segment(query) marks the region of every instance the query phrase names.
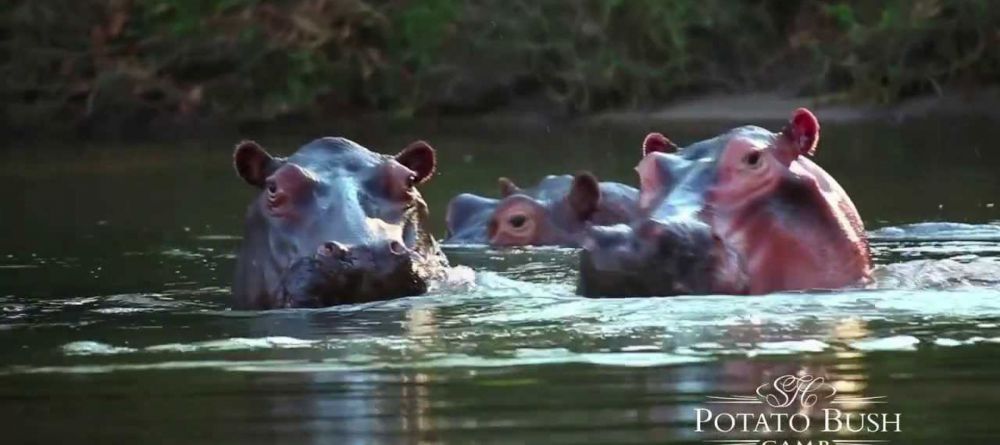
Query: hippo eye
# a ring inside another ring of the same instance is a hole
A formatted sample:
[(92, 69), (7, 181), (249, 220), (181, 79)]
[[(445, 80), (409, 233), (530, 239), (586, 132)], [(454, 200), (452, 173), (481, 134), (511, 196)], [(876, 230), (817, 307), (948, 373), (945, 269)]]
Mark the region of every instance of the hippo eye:
[(268, 193), (272, 194), (276, 193), (278, 188), (276, 183), (272, 181), (268, 181), (266, 186)]
[(756, 151), (752, 151), (745, 156), (744, 159), (745, 164), (752, 168), (755, 168), (760, 165), (761, 158), (760, 153)]
[(513, 228), (518, 229), (522, 228), (527, 221), (527, 217), (523, 215), (518, 215), (511, 217), (508, 221)]
[(406, 182), (407, 188), (413, 188), (416, 184), (416, 177), (415, 175), (411, 175), (407, 178)]

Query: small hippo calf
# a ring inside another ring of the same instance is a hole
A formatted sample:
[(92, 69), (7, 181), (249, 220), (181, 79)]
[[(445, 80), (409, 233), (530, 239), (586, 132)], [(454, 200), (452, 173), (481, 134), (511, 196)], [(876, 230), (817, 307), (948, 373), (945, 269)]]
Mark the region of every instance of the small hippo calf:
[(547, 176), (535, 187), (523, 190), (506, 178), (500, 178), (501, 199), (493, 199), (471, 194), (462, 194), (452, 199), (448, 206), (446, 219), (448, 234), (444, 244), (487, 244), (498, 247), (554, 245), (572, 247), (579, 246), (580, 239), (591, 225), (606, 225), (627, 222), (637, 217), (638, 190), (622, 184), (598, 181), (592, 174), (584, 172), (576, 175)]
[(380, 155), (344, 138), (325, 137), (308, 143), (288, 158), (273, 157), (255, 142), (246, 141), (239, 144), (234, 152), (234, 165), (240, 177), (261, 191), (250, 205), (246, 215), (244, 235), (237, 263), (233, 291), (236, 307), (254, 309), (297, 307), (318, 307), (389, 299), (426, 293), (429, 281), (443, 274), (448, 264), (434, 239), (424, 229), (428, 209), (416, 186), (429, 180), (435, 169), (435, 152), (426, 142), (414, 142), (395, 156)]

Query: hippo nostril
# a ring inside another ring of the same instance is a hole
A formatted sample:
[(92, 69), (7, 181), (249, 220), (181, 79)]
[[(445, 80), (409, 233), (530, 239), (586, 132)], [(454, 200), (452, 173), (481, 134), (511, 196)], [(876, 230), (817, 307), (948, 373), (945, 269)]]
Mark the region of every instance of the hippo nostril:
[(527, 222), (527, 217), (523, 215), (516, 215), (511, 217), (508, 221), (513, 228), (518, 229), (522, 228)]
[(638, 227), (636, 232), (639, 237), (648, 240), (655, 240), (661, 238), (664, 234), (668, 233), (668, 229), (666, 225), (655, 220), (647, 220)]
[(613, 226), (592, 226), (588, 231), (584, 243), (589, 246), (589, 250), (608, 250), (619, 249), (624, 246), (629, 246), (627, 244), (632, 237), (632, 231), (627, 225), (622, 224)]
[(330, 257), (341, 257), (346, 253), (347, 249), (344, 245), (333, 241), (329, 241), (324, 243), (319, 247), (318, 252), (320, 255)]
[(631, 237), (629, 241), (629, 247), (632, 251), (637, 252), (642, 249), (642, 244), (638, 238), (636, 237)]
[(389, 242), (388, 246), (390, 253), (397, 255), (406, 255), (406, 247), (401, 243), (394, 240)]

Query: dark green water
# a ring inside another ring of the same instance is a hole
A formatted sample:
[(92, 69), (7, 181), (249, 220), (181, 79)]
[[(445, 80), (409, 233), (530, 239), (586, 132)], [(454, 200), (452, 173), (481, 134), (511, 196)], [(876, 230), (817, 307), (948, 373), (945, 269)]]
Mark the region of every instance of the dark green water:
[[(764, 435), (697, 433), (696, 409), (716, 407), (708, 396), (753, 395), (758, 386), (786, 373), (824, 376), (842, 396), (886, 398), (843, 406), (844, 410), (900, 413), (902, 432), (772, 434), (769, 438), (838, 442), (911, 444), (996, 443), (1000, 433), (1000, 215), (1000, 134), (995, 123), (923, 121), (900, 125), (825, 125), (817, 160), (851, 193), (872, 233), (880, 284), (875, 289), (744, 297), (723, 296), (589, 300), (573, 296), (575, 253), (559, 249), (509, 252), (450, 249), (451, 262), (475, 268), (475, 286), (444, 285), (430, 295), (368, 306), (261, 313), (228, 311), (228, 289), (244, 210), (253, 192), (232, 173), (230, 154), (237, 138), (210, 142), (161, 144), (6, 146), (0, 159), (0, 327), (0, 419), (5, 427), (2, 443), (467, 443), (718, 443), (710, 440), (763, 440)], [(439, 174), (425, 188), (439, 234), (446, 200), (462, 190), (494, 194), (496, 176), (505, 175), (527, 184), (547, 174), (589, 169), (603, 178), (633, 182), (641, 138), (653, 128), (682, 143), (720, 133), (728, 124), (607, 127), (540, 126), (528, 129), (453, 123), (405, 128), (355, 124), (331, 131), (383, 152), (394, 152), (413, 139), (427, 139), (439, 150)], [(288, 153), (320, 132), (293, 136), (253, 135), (276, 153)], [(736, 406), (730, 411), (759, 412), (760, 405)]]

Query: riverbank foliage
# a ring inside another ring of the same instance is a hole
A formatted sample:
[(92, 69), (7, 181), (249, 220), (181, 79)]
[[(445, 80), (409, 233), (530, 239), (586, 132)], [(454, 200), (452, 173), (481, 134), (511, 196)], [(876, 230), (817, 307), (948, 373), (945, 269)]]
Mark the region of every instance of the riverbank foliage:
[(1000, 78), (1000, 2), (989, 0), (782, 1), (778, 0), (592, 0), (570, 1), (502, 0), (285, 0), (10, 0), (0, 5), (0, 90), (5, 106), (2, 124), (13, 129), (60, 123), (70, 127), (144, 128), (152, 122), (261, 121), (300, 115), (334, 116), (375, 110), (405, 116), (519, 109), (568, 114), (612, 108), (652, 107), (680, 96), (707, 92), (778, 91), (868, 102), (890, 103), (909, 96), (990, 85)]

